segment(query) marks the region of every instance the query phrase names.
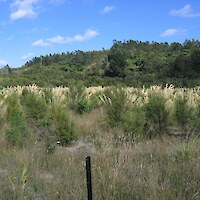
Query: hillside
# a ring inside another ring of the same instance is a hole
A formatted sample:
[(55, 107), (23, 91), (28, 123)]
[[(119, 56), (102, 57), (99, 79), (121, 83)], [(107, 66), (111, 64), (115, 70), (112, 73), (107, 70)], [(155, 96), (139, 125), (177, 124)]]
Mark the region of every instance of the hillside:
[(74, 52), (64, 52), (61, 54), (51, 54), (44, 56), (36, 57), (29, 61), (21, 67), (16, 69), (12, 69), (8, 65), (1, 69), (0, 74), (0, 87), (19, 85), (29, 85), (35, 83), (39, 86), (60, 86), (58, 85), (69, 86), (78, 81), (82, 81), (85, 86), (110, 85), (123, 84), (129, 86), (138, 86), (160, 84), (172, 83), (176, 86), (183, 87), (183, 86), (190, 87), (200, 84), (200, 41), (192, 39), (194, 40), (187, 40), (182, 44), (176, 42), (172, 43), (143, 42), (131, 40), (122, 42), (120, 41), (113, 41), (112, 47), (108, 50), (83, 52), (79, 50)]

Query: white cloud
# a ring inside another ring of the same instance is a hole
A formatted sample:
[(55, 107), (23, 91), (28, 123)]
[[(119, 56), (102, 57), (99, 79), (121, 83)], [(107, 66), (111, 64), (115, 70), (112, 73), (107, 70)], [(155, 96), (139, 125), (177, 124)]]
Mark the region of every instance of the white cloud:
[(88, 29), (85, 33), (84, 35), (77, 35), (71, 38), (66, 38), (71, 42), (81, 42), (91, 39), (95, 37), (99, 34), (98, 32), (94, 30)]
[(32, 46), (41, 46), (42, 47), (47, 46), (51, 46), (51, 44), (42, 39), (40, 39), (32, 43)]
[(27, 54), (22, 56), (21, 59), (24, 60), (25, 60), (33, 56), (34, 54), (30, 52), (30, 53)]
[(185, 34), (187, 31), (187, 30), (180, 28), (171, 28), (166, 30), (159, 36), (164, 37), (169, 37), (179, 35)]
[(7, 61), (5, 60), (0, 59), (0, 65), (1, 67), (6, 65), (7, 63)]
[(161, 36), (161, 37), (174, 36), (176, 33), (177, 35), (178, 30), (176, 29), (168, 29), (162, 33)]
[(63, 37), (58, 35), (59, 36), (57, 36), (47, 39), (48, 42), (53, 43), (58, 43), (62, 44), (66, 43), (67, 39)]
[(175, 16), (186, 17), (190, 18), (191, 17), (198, 17), (200, 16), (200, 12), (198, 13), (194, 13), (191, 5), (187, 4), (189, 5), (186, 5), (182, 8), (178, 10), (172, 10), (170, 11), (170, 15)]
[(101, 14), (105, 14), (111, 12), (114, 8), (114, 6), (108, 6), (104, 7), (104, 8), (101, 12)]
[(33, 6), (39, 1), (37, 0), (16, 0), (11, 4), (11, 9), (12, 7), (13, 11), (10, 15), (10, 19), (13, 20), (17, 20), (21, 18), (33, 18), (37, 17), (38, 13), (36, 12), (36, 8)]
[(94, 30), (89, 29), (82, 35), (78, 34), (72, 37), (65, 37), (58, 35), (54, 37), (46, 39), (46, 40), (41, 39), (34, 42), (33, 43), (32, 45), (35, 46), (49, 46), (53, 44), (67, 44), (75, 42), (83, 42), (91, 39), (95, 37), (99, 34), (98, 32)]

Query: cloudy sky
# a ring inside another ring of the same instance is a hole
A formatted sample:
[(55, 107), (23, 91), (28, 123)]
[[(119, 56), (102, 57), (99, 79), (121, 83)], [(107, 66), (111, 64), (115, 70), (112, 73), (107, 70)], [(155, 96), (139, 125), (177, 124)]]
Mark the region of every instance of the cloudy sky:
[(183, 43), (185, 39), (196, 39), (200, 40), (200, 0), (108, 0), (0, 0), (0, 66), (8, 64), (12, 67), (19, 67), (34, 57), (51, 53), (60, 53), (70, 51), (81, 50), (85, 51), (90, 50), (98, 50), (110, 48), (114, 39), (123, 41), (131, 39), (140, 41), (175, 42)]

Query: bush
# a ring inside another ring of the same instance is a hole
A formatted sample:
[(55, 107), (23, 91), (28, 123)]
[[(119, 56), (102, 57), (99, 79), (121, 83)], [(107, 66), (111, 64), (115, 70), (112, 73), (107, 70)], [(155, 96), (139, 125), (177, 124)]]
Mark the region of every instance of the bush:
[(144, 135), (144, 131), (145, 117), (145, 113), (143, 107), (135, 106), (134, 106), (124, 115), (123, 122), (123, 128), (128, 137), (135, 140), (136, 139), (142, 138)]
[(76, 127), (75, 125), (70, 118), (66, 108), (64, 106), (60, 105), (56, 106), (57, 105), (53, 105), (53, 106), (51, 109), (51, 113), (50, 113), (52, 121), (52, 125), (51, 125), (54, 136), (55, 134), (55, 139), (60, 141), (61, 145), (65, 146), (69, 144), (74, 140), (77, 139), (78, 132)]
[(175, 99), (175, 111), (174, 113), (175, 119), (178, 125), (181, 129), (182, 131), (187, 132), (189, 130), (189, 126), (191, 121), (193, 118), (193, 114), (192, 110), (189, 106), (188, 104), (188, 100), (186, 96), (185, 95), (183, 96), (177, 96)]
[(43, 88), (43, 90), (42, 90), (44, 94), (45, 101), (47, 104), (53, 101), (53, 93), (51, 88)]
[(95, 108), (98, 107), (99, 103), (99, 99), (97, 95), (95, 94), (90, 94), (90, 95), (85, 93), (85, 88), (83, 84), (79, 83), (70, 88), (70, 91), (68, 96), (68, 100), (69, 108), (73, 110), (79, 114), (82, 114), (90, 112)]
[(46, 115), (48, 107), (46, 103), (46, 102), (45, 98), (42, 97), (37, 94), (34, 93), (29, 91), (26, 89), (24, 89), (21, 96), (20, 100), (23, 107), (25, 111), (27, 117), (35, 120), (40, 123), (42, 121), (46, 118)]
[(80, 114), (82, 114), (90, 112), (94, 109), (99, 106), (99, 99), (96, 95), (92, 95), (88, 97), (85, 95), (83, 95), (78, 101), (76, 105), (75, 106), (75, 111)]
[(25, 143), (29, 137), (29, 132), (28, 128), (26, 124), (25, 118), (21, 109), (17, 95), (13, 95), (9, 97), (8, 97), (6, 102), (7, 106), (6, 113), (6, 119), (8, 122), (10, 127), (5, 131), (5, 135), (8, 145), (9, 146), (22, 147)]
[(106, 120), (111, 127), (115, 127), (120, 125), (122, 124), (124, 119), (123, 118), (126, 114), (129, 108), (130, 104), (130, 99), (126, 91), (121, 88), (113, 88), (104, 92), (106, 93), (102, 96), (101, 97), (101, 101), (102, 99), (105, 108)]
[(146, 122), (145, 127), (146, 125), (146, 133), (151, 137), (156, 135), (160, 135), (168, 132), (169, 122), (169, 112), (166, 108), (166, 100), (161, 94), (157, 93), (153, 93), (148, 95), (149, 98), (147, 103), (144, 105)]
[(85, 88), (83, 84), (79, 83), (80, 84), (77, 84), (72, 87), (70, 87), (70, 91), (68, 95), (68, 102), (70, 109), (76, 110), (77, 105), (81, 98), (83, 97)]

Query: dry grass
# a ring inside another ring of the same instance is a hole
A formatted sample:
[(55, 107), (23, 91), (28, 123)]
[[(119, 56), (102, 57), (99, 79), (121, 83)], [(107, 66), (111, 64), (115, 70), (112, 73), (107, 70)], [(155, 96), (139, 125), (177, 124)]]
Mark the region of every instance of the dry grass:
[[(35, 141), (34, 137), (30, 139), (29, 144), (22, 149), (7, 148), (5, 138), (2, 133), (0, 136), (0, 199), (5, 200), (19, 200), (23, 199), (38, 200), (55, 200), (59, 199), (78, 200), (87, 199), (86, 179), (86, 175), (84, 163), (86, 156), (90, 155), (92, 164), (93, 195), (95, 200), (125, 200), (129, 199), (146, 200), (168, 200), (175, 199), (186, 200), (199, 199), (200, 195), (200, 138), (181, 139), (167, 136), (157, 137), (150, 140), (143, 139), (137, 142), (131, 141), (127, 141), (121, 128), (109, 128), (103, 117), (103, 112), (102, 108), (98, 108), (89, 113), (81, 115), (70, 113), (70, 115), (77, 125), (80, 131), (79, 140), (68, 147), (57, 146), (54, 154), (47, 154), (44, 141)], [(129, 93), (141, 92), (140, 100), (147, 98), (149, 92), (162, 92), (170, 101), (169, 106), (174, 97), (175, 89), (171, 86), (163, 90), (159, 87), (153, 87), (149, 89), (138, 90), (134, 88), (128, 88)], [(196, 105), (197, 99), (199, 99), (195, 93), (189, 92), (191, 105)], [(63, 95), (68, 90), (61, 88), (56, 94)], [(21, 91), (21, 88), (11, 88), (13, 93), (17, 90)], [(30, 90), (40, 91), (35, 86)], [(9, 95), (7, 89), (4, 94)], [(3, 127), (1, 127), (1, 133), (3, 132)], [(181, 90), (177, 91), (182, 94)]]
[[(58, 147), (53, 155), (47, 155), (44, 150), (42, 143), (38, 143), (21, 150), (7, 149), (1, 146), (0, 163), (0, 174), (1, 180), (0, 199), (20, 199), (23, 195), (23, 199), (86, 199), (86, 186), (84, 162), (86, 156), (90, 155), (92, 159), (92, 171), (94, 199), (148, 199), (152, 200), (169, 199), (197, 199), (200, 193), (199, 183), (200, 179), (200, 160), (199, 151), (200, 153), (199, 139), (195, 139), (192, 143), (196, 147), (188, 149), (189, 156), (183, 159), (180, 152), (184, 153), (182, 146), (188, 142), (172, 138), (156, 138), (152, 140), (144, 141), (137, 143), (138, 144), (117, 141), (114, 137), (102, 136), (93, 140), (93, 143), (80, 141), (69, 147)], [(25, 172), (22, 178), (22, 171), (26, 171)], [(26, 179), (26, 182), (19, 181)]]

